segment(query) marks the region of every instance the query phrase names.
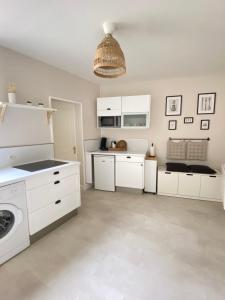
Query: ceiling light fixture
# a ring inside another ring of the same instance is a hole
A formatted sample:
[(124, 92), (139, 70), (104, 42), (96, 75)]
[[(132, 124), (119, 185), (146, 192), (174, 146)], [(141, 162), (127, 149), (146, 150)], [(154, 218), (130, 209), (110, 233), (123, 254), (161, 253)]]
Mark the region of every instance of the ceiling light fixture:
[(115, 29), (114, 23), (106, 22), (103, 25), (103, 29), (105, 34), (105, 38), (102, 41), (98, 46), (96, 51), (93, 70), (95, 75), (104, 78), (115, 78), (120, 76), (126, 73), (126, 67), (124, 55), (117, 40), (113, 38), (112, 34)]

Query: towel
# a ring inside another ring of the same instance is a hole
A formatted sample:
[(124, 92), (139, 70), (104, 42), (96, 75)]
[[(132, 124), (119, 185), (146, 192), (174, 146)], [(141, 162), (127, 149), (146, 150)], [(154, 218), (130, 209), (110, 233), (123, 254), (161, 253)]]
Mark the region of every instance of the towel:
[(207, 160), (208, 140), (204, 140), (202, 141), (188, 141), (187, 144), (187, 160), (199, 160), (203, 161)]
[(167, 143), (167, 159), (181, 160), (185, 160), (186, 156), (186, 142), (184, 141), (172, 141), (170, 139)]

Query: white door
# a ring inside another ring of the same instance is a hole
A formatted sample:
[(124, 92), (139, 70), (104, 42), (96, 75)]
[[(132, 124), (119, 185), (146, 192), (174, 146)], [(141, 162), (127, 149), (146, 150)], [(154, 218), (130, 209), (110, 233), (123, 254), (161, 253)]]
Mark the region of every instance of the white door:
[(115, 191), (115, 185), (114, 156), (112, 156), (94, 155), (94, 183), (95, 189), (103, 190), (108, 191)]
[(53, 126), (54, 148), (55, 158), (65, 160), (77, 160), (76, 141), (76, 123), (75, 104), (67, 102), (56, 100), (52, 100), (52, 107), (57, 109), (57, 112), (53, 116)]
[(132, 188), (143, 189), (144, 187), (144, 168), (143, 163), (126, 162), (118, 161), (116, 163), (116, 186), (123, 187)]

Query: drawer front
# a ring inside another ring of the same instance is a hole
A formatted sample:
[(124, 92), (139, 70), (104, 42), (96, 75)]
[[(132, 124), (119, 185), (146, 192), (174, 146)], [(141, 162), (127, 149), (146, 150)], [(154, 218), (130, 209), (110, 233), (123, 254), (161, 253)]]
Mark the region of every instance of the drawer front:
[(116, 155), (116, 162), (129, 162), (133, 163), (131, 162), (138, 163), (144, 163), (144, 156), (142, 157), (143, 156), (127, 155)]
[(180, 173), (179, 176), (179, 185), (178, 194), (186, 196), (195, 197), (199, 197), (200, 191), (200, 176), (199, 174), (187, 173)]
[(74, 194), (67, 195), (67, 196), (52, 203), (50, 205), (31, 214), (29, 214), (29, 223), (30, 235), (34, 234), (52, 223), (65, 215), (80, 206), (80, 198), (79, 193), (72, 193)]
[(207, 176), (203, 175), (205, 176), (201, 176), (201, 182), (200, 197), (212, 199), (222, 200), (222, 178), (221, 176), (211, 175)]
[(112, 109), (110, 110), (98, 110), (98, 111), (97, 113), (99, 117), (104, 116), (121, 116), (121, 110), (118, 110)]
[(51, 203), (69, 194), (79, 191), (79, 175), (74, 175), (58, 180), (58, 179), (51, 183), (46, 185), (41, 186), (37, 188), (27, 191), (27, 200), (28, 212), (31, 213), (43, 207), (47, 206)]
[(178, 191), (178, 174), (176, 173), (164, 171), (160, 171), (162, 172), (158, 172), (158, 193), (167, 194), (172, 194), (176, 195)]
[(97, 111), (106, 111), (115, 110), (119, 110), (121, 114), (121, 97), (107, 97), (105, 98), (98, 98), (97, 101)]
[(44, 172), (40, 174), (35, 175), (30, 178), (26, 179), (26, 186), (27, 190), (30, 190), (40, 186), (53, 183), (54, 181), (62, 179), (62, 178), (70, 176), (74, 174), (79, 174), (79, 166), (73, 165), (74, 166), (69, 166), (63, 167), (49, 171)]

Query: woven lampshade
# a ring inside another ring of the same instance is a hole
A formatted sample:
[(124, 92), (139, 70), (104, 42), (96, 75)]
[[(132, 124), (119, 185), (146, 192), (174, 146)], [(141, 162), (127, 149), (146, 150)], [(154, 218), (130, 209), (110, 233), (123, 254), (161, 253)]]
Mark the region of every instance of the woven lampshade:
[(111, 34), (106, 34), (105, 38), (102, 41), (98, 46), (97, 48), (95, 57), (94, 62), (94, 66), (93, 70), (95, 75), (100, 77), (107, 78), (113, 78), (118, 77), (126, 73), (126, 68), (124, 55), (122, 51), (118, 42), (113, 37)]

